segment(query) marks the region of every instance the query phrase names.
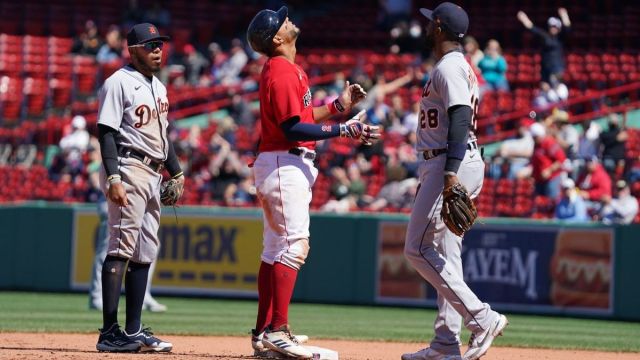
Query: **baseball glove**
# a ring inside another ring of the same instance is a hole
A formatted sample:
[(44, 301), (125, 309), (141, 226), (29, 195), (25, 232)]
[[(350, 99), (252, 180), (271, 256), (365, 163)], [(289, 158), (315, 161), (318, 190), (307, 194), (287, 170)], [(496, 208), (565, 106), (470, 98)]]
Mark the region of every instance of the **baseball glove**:
[(176, 204), (183, 194), (184, 186), (183, 182), (179, 181), (176, 179), (171, 179), (166, 181), (161, 184), (160, 193), (160, 200), (163, 205), (168, 206), (172, 206)]
[(461, 183), (456, 183), (444, 189), (443, 194), (443, 202), (441, 212), (441, 216), (445, 224), (449, 230), (458, 236), (462, 236), (467, 231), (471, 228), (477, 217), (477, 210), (466, 189)]

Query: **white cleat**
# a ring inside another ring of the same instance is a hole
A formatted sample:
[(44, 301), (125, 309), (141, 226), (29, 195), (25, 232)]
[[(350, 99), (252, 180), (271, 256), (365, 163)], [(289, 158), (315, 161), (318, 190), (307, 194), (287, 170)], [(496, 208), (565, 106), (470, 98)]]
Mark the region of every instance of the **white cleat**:
[[(264, 331), (256, 335), (256, 330), (252, 328), (251, 333), (252, 337), (251, 338), (251, 344), (254, 351), (254, 355), (258, 356), (262, 354), (270, 350), (264, 346), (262, 342), (263, 336), (264, 338), (265, 331)], [(308, 342), (309, 338), (307, 335), (293, 335), (293, 336), (298, 344), (302, 344)]]
[(430, 348), (426, 348), (413, 353), (406, 353), (401, 356), (401, 360), (462, 360), (462, 358), (459, 354), (455, 355), (442, 354), (436, 350)]
[(153, 298), (149, 298), (151, 299), (145, 299), (145, 300), (143, 304), (143, 309), (152, 312), (160, 313), (161, 312), (165, 312), (169, 309), (168, 308), (167, 306), (158, 302)]
[(266, 350), (272, 350), (285, 355), (298, 359), (309, 359), (313, 358), (313, 353), (309, 350), (299, 344), (295, 337), (291, 334), (287, 325), (283, 325), (282, 327), (272, 330), (264, 332), (264, 334), (261, 342), (265, 349)]
[(463, 357), (464, 360), (476, 360), (485, 355), (492, 344), (493, 340), (498, 336), (502, 335), (504, 329), (509, 323), (507, 318), (503, 315), (499, 314), (498, 319), (486, 330), (476, 334), (472, 334), (469, 342), (469, 346)]

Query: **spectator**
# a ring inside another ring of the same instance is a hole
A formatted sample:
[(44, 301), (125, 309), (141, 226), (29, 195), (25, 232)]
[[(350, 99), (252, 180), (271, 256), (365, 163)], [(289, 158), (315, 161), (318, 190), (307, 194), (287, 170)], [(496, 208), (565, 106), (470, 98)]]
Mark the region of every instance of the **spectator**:
[(83, 157), (89, 145), (90, 139), (89, 133), (85, 130), (86, 126), (86, 121), (84, 117), (79, 114), (72, 119), (71, 125), (72, 131), (62, 138), (59, 145), (65, 160), (64, 168), (61, 172), (70, 174), (72, 177), (82, 172), (84, 168)]
[(531, 161), (532, 169), (532, 175), (535, 181), (535, 186), (536, 194), (547, 196), (556, 200), (560, 194), (560, 183), (563, 172), (562, 168), (566, 157), (562, 149), (553, 137), (546, 135), (546, 131), (543, 125), (539, 123), (535, 123), (531, 125), (530, 130), (535, 143), (533, 154)]
[(639, 206), (638, 201), (631, 193), (629, 186), (624, 180), (619, 180), (616, 184), (617, 197), (613, 199), (606, 199), (605, 204), (599, 216), (605, 224), (631, 224), (637, 215)]
[[(498, 151), (498, 159), (496, 165), (500, 166), (502, 165), (501, 160), (506, 160), (509, 164), (509, 172), (507, 177), (511, 179), (520, 178), (524, 176), (522, 170), (526, 168), (530, 161), (534, 148), (534, 141), (530, 131), (530, 126), (535, 122), (530, 118), (525, 118), (520, 121), (520, 125), (518, 129), (518, 138), (503, 141)], [(495, 172), (493, 176), (497, 178), (502, 176), (500, 168), (492, 167), (493, 171)]]
[(601, 129), (599, 125), (595, 122), (590, 121), (586, 121), (582, 124), (583, 132), (579, 139), (579, 143), (577, 151), (577, 158), (582, 160), (586, 160), (599, 155), (599, 145), (600, 147), (599, 138), (601, 133)]
[(618, 114), (614, 113), (609, 116), (608, 123), (608, 130), (600, 134), (600, 141), (602, 145), (602, 153), (603, 163), (607, 171), (612, 176), (617, 172), (621, 173), (625, 165), (625, 144), (628, 138), (628, 133), (620, 124), (620, 119)]
[(577, 152), (579, 145), (579, 140), (580, 136), (577, 130), (569, 123), (569, 114), (563, 110), (554, 109), (551, 116), (550, 116), (554, 130), (554, 134), (557, 142), (563, 149), (568, 158), (572, 160), (576, 158)]
[(143, 15), (144, 22), (148, 22), (154, 24), (159, 27), (164, 28), (168, 27), (171, 22), (171, 15), (169, 11), (163, 7), (161, 1), (154, 1), (152, 7), (146, 11)]
[(585, 222), (589, 221), (587, 210), (584, 200), (576, 193), (574, 180), (566, 177), (562, 182), (562, 196), (555, 209), (555, 215), (557, 219), (569, 222)]
[(479, 62), (483, 59), (485, 55), (480, 48), (479, 44), (475, 38), (469, 35), (464, 38), (463, 43), (465, 55), (469, 60), (470, 64), (476, 67), (478, 67)]
[(589, 201), (588, 208), (599, 210), (604, 201), (611, 198), (611, 194), (612, 182), (610, 177), (600, 163), (597, 157), (593, 157), (587, 161), (585, 170), (578, 180), (579, 193), (585, 200)]
[(239, 76), (244, 67), (247, 63), (249, 59), (244, 49), (242, 41), (238, 39), (232, 39), (232, 46), (230, 52), (230, 56), (221, 66), (214, 78), (222, 85), (234, 85), (240, 83), (241, 80)]
[(417, 131), (419, 121), (420, 101), (420, 97), (412, 99), (411, 111), (407, 112), (403, 119), (402, 124), (404, 128), (404, 134), (406, 134)]
[(85, 24), (85, 30), (78, 36), (74, 40), (71, 51), (73, 54), (84, 55), (96, 56), (101, 46), (101, 40), (98, 34), (98, 30), (96, 25), (93, 20), (87, 20)]
[(114, 62), (120, 62), (122, 58), (122, 39), (119, 28), (113, 24), (107, 33), (105, 38), (106, 42), (100, 48), (96, 56), (96, 59), (99, 63), (104, 64)]
[(183, 63), (185, 67), (185, 73), (187, 82), (193, 86), (197, 86), (200, 85), (200, 78), (204, 71), (209, 65), (208, 60), (201, 54), (195, 48), (192, 44), (186, 44), (183, 49), (184, 57)]
[(239, 94), (234, 94), (231, 99), (231, 107), (229, 111), (229, 116), (234, 119), (235, 123), (241, 126), (250, 127), (254, 125), (256, 120), (253, 112), (250, 107), (249, 103)]
[(518, 20), (529, 30), (539, 37), (542, 43), (541, 58), (541, 81), (550, 83), (552, 74), (561, 80), (565, 67), (565, 63), (563, 51), (563, 41), (571, 26), (570, 20), (566, 8), (558, 8), (559, 19), (555, 17), (550, 17), (547, 22), (548, 27), (548, 31), (543, 30), (535, 26), (528, 16), (522, 11), (518, 11), (517, 16)]
[(502, 55), (502, 50), (498, 41), (494, 39), (488, 41), (484, 54), (484, 57), (480, 60), (477, 66), (481, 71), (484, 79), (491, 90), (498, 91), (508, 91), (509, 87), (506, 76), (507, 67), (507, 63), (505, 59)]
[(568, 99), (569, 91), (565, 84), (558, 81), (554, 74), (552, 75), (550, 84), (544, 81), (540, 83), (540, 87), (537, 92), (535, 99), (534, 97), (533, 106), (543, 108), (548, 108), (560, 102)]

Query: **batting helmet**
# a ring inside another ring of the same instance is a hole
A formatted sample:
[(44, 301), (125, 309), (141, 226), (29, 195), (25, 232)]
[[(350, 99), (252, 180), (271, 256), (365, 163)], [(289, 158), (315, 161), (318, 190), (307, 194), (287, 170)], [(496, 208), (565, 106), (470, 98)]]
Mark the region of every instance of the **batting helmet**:
[(277, 12), (266, 9), (257, 13), (249, 25), (247, 32), (247, 39), (252, 49), (257, 52), (265, 54), (268, 54), (274, 37), (284, 22), (288, 15), (288, 10), (286, 6), (282, 6)]

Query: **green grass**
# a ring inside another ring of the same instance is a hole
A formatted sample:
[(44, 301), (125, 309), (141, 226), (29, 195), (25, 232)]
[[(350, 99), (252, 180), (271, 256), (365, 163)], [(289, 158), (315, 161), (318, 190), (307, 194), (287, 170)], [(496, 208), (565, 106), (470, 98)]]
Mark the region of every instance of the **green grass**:
[[(290, 320), (296, 332), (311, 334), (315, 338), (418, 342), (424, 342), (433, 335), (432, 325), (435, 315), (433, 310), (409, 308), (364, 307), (310, 304), (292, 304), (290, 311)], [(503, 346), (640, 352), (640, 324), (636, 323), (556, 317), (509, 315), (510, 324), (505, 335), (497, 340), (496, 345)], [(87, 296), (83, 294), (62, 294), (6, 292), (0, 294), (0, 331), (7, 332), (27, 331), (32, 332), (96, 332), (101, 325), (101, 313), (87, 310)], [(143, 322), (163, 334), (216, 335), (246, 336), (255, 321), (256, 301), (246, 301), (206, 299), (158, 298), (169, 307), (169, 312), (161, 314), (143, 313)], [(120, 320), (124, 320), (124, 297), (120, 306)], [(469, 337), (466, 330), (463, 334), (464, 341)]]

